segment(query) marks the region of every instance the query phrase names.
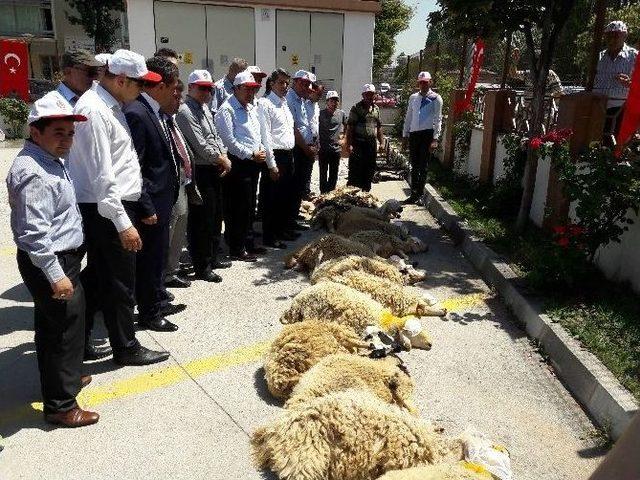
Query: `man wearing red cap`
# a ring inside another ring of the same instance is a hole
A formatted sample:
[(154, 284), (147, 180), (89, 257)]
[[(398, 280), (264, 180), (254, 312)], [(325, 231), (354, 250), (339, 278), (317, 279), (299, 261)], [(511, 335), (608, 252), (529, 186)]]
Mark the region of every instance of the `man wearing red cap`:
[(118, 50), (110, 58), (108, 68), (100, 82), (82, 95), (73, 111), (90, 119), (76, 128), (76, 137), (69, 156), (69, 171), (72, 178), (84, 225), (89, 269), (98, 277), (89, 282), (97, 291), (87, 295), (87, 299), (96, 299), (100, 303), (90, 310), (102, 311), (113, 352), (113, 360), (120, 365), (144, 365), (167, 360), (168, 353), (149, 350), (140, 345), (135, 335), (134, 320), (136, 252), (142, 248), (141, 238), (133, 223), (138, 214), (142, 183), (139, 161), (122, 108), (124, 104), (135, 100), (140, 94), (145, 82), (159, 83), (161, 76), (147, 69), (143, 56), (127, 50)]
[(91, 382), (91, 376), (81, 377), (84, 346), (84, 329), (85, 299), (80, 277), (83, 238), (82, 220), (71, 183), (63, 159), (71, 148), (74, 132), (74, 122), (85, 122), (86, 116), (74, 115), (69, 103), (57, 92), (51, 92), (34, 103), (29, 115), (30, 137), (14, 161), (7, 178), (8, 196), (11, 209), (11, 226), (17, 248), (17, 262), (23, 280), (34, 300), (34, 319), (35, 341), (44, 407), (45, 421), (69, 427), (77, 427), (97, 423), (99, 414), (82, 410), (75, 400), (82, 387)]

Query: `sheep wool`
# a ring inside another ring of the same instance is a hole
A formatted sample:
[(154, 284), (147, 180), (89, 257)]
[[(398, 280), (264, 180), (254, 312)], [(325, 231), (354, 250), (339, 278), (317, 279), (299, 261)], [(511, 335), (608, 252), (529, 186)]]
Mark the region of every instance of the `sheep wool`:
[(369, 391), (385, 402), (402, 408), (413, 414), (417, 414), (417, 410), (413, 404), (412, 399), (414, 383), (401, 361), (396, 357), (388, 357), (381, 359), (375, 359), (349, 354), (334, 354), (324, 358), (304, 374), (295, 388), (285, 406), (287, 408), (299, 408), (313, 399), (335, 392), (355, 388)]
[(366, 230), (351, 235), (349, 239), (366, 245), (374, 251), (378, 255), (384, 258), (388, 258), (393, 255), (397, 255), (407, 260), (407, 253), (416, 253), (422, 251), (424, 244), (413, 237), (406, 240), (400, 238), (380, 231), (370, 230)]
[(391, 471), (378, 478), (377, 480), (493, 480), (494, 477), (485, 469), (479, 465), (466, 462), (459, 462), (460, 463), (424, 466), (401, 470)]
[(308, 402), (298, 409), (288, 410), (276, 421), (256, 431), (251, 440), (254, 458), (259, 468), (272, 470), (282, 480), (368, 480), (376, 478), (390, 470), (405, 469), (420, 465), (459, 461), (463, 459), (462, 442), (436, 434), (433, 427), (426, 422), (392, 405), (385, 403), (370, 392), (357, 390), (348, 390), (326, 395)]
[(298, 382), (302, 374), (308, 370), (326, 356), (337, 353), (355, 353), (360, 349), (365, 349), (369, 346), (349, 327), (330, 322), (312, 321), (306, 321), (285, 326), (272, 343), (264, 359), (264, 366), (265, 378), (270, 393), (275, 397), (281, 399), (288, 398), (293, 388)]
[(286, 324), (312, 319), (318, 319), (329, 322), (334, 322), (352, 327), (360, 336), (368, 325), (377, 325), (384, 315), (392, 314), (380, 304), (369, 296), (352, 288), (334, 282), (324, 281), (303, 290), (294, 298), (291, 305), (282, 315), (280, 319), (281, 323)]
[(348, 271), (366, 272), (378, 277), (386, 279), (394, 283), (401, 285), (405, 283), (404, 277), (400, 270), (392, 264), (381, 259), (374, 258), (360, 257), (353, 255), (348, 255), (323, 262), (323, 263), (316, 267), (311, 276), (311, 283), (317, 283), (317, 279), (324, 277), (327, 278), (336, 277)]
[(350, 210), (341, 215), (338, 219), (336, 229), (336, 233), (347, 237), (362, 231), (375, 230), (406, 240), (409, 238), (408, 231), (404, 225), (399, 225), (376, 219), (371, 218), (363, 215), (359, 212)]
[(285, 258), (285, 266), (288, 268), (296, 268), (303, 271), (310, 272), (320, 263), (331, 259), (348, 255), (356, 255), (361, 257), (372, 258), (376, 257), (375, 252), (365, 245), (334, 234), (327, 234), (305, 245)]

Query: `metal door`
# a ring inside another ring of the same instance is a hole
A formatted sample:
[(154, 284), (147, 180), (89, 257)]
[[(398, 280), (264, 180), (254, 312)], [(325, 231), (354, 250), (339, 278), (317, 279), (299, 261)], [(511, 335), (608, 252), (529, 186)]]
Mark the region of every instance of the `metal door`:
[(325, 86), (326, 90), (335, 90), (341, 93), (342, 83), (343, 41), (344, 19), (343, 14), (321, 13), (312, 13), (310, 26), (311, 70), (316, 74), (319, 83)]
[(309, 70), (311, 64), (310, 59), (311, 55), (310, 34), (310, 12), (304, 12), (281, 10), (277, 10), (276, 19), (276, 47), (277, 51), (276, 58), (277, 66), (288, 70), (291, 74), (300, 69)]
[(154, 5), (154, 9), (156, 40), (156, 48), (170, 48), (175, 50), (182, 59), (179, 63), (180, 77), (186, 83), (189, 73), (195, 69), (207, 69), (207, 48), (204, 40), (206, 32), (205, 21), (206, 21), (204, 5), (156, 1)]
[(253, 8), (241, 7), (213, 6), (209, 5), (206, 8), (208, 57), (208, 64), (209, 70), (217, 80), (227, 73), (229, 65), (235, 56), (246, 59), (250, 65), (255, 64), (255, 14)]

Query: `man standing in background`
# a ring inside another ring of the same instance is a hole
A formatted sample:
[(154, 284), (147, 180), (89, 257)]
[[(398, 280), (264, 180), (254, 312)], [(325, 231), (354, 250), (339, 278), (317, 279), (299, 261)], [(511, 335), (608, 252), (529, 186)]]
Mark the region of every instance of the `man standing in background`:
[(248, 68), (248, 63), (245, 59), (239, 58), (234, 58), (232, 62), (229, 66), (227, 75), (215, 82), (215, 86), (212, 99), (210, 103), (211, 112), (215, 115), (218, 110), (228, 98), (234, 94), (234, 80), (237, 74), (244, 71)]
[(329, 91), (326, 96), (326, 108), (320, 111), (319, 116), (319, 163), (320, 185), (320, 193), (326, 193), (335, 189), (337, 184), (338, 172), (344, 138), (344, 129), (346, 125), (346, 115), (344, 111), (338, 108), (340, 100), (337, 91)]
[(57, 90), (73, 108), (82, 94), (91, 88), (93, 82), (98, 76), (99, 68), (104, 65), (96, 60), (94, 55), (86, 50), (77, 50), (75, 51), (65, 52), (62, 57), (62, 68), (63, 78), (57, 89)]

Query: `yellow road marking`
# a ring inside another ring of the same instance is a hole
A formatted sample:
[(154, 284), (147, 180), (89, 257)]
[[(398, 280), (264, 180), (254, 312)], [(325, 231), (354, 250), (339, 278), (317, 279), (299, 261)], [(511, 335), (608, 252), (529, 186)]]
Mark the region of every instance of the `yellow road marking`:
[[(268, 349), (270, 342), (266, 341), (250, 345), (211, 356), (191, 361), (181, 366), (160, 367), (132, 377), (116, 381), (109, 384), (83, 389), (78, 398), (78, 403), (85, 408), (92, 408), (110, 401), (129, 397), (180, 383), (191, 378), (195, 378), (236, 366), (252, 363), (259, 360)], [(467, 310), (483, 303), (489, 296), (483, 293), (472, 294), (445, 299), (440, 304), (450, 312)], [(6, 413), (0, 413), (0, 425), (17, 421), (31, 415), (36, 411), (42, 412), (44, 405), (40, 402), (33, 402)]]
[(16, 247), (14, 246), (6, 246), (4, 247), (0, 247), (0, 256), (14, 256), (16, 253)]

